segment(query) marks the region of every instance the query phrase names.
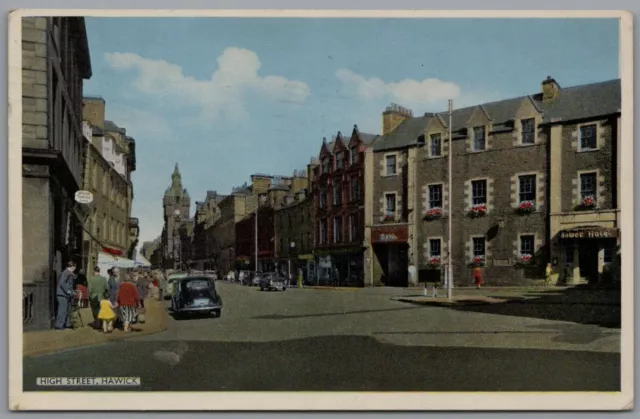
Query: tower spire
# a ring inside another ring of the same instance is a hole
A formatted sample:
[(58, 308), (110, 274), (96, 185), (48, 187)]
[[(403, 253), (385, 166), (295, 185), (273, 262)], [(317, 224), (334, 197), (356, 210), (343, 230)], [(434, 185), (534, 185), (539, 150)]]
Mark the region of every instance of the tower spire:
[(173, 174), (176, 175), (180, 175), (179, 169), (178, 167), (178, 163), (176, 162)]

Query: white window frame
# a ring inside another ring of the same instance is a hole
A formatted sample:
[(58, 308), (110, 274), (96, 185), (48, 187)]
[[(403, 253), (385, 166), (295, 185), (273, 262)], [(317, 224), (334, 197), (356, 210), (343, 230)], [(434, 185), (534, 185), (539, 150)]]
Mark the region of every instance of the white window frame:
[[(599, 136), (600, 124), (597, 122), (588, 122), (590, 123), (585, 123), (577, 125), (578, 144), (577, 148), (579, 152), (584, 152), (595, 151), (599, 150), (600, 146)], [(595, 131), (595, 148), (584, 148), (582, 141), (582, 129), (589, 126), (593, 126)]]
[[(432, 237), (428, 239), (429, 260), (430, 259), (436, 257), (438, 257), (441, 261), (442, 259), (442, 250), (443, 242), (442, 238), (438, 237)], [(439, 253), (438, 255), (434, 255), (432, 251), (433, 250), (432, 246), (432, 242), (438, 242), (439, 244)]]
[(478, 257), (478, 255), (476, 255), (475, 242), (476, 239), (482, 239), (483, 241), (484, 247), (483, 245), (484, 250), (483, 255), (481, 255), (483, 261), (486, 261), (487, 251), (487, 241), (485, 236), (483, 235), (478, 235), (476, 236), (471, 236), (471, 257), (472, 259), (476, 257)]
[(598, 196), (599, 190), (598, 183), (599, 173), (597, 170), (589, 171), (591, 170), (586, 170), (578, 173), (578, 197), (580, 202), (584, 202), (582, 201), (587, 197), (583, 196), (582, 183), (582, 177), (587, 174), (595, 176), (594, 189), (593, 194), (587, 196), (591, 196), (592, 196), (597, 206), (598, 203)]
[[(489, 182), (488, 178), (480, 178), (476, 179), (469, 180), (469, 184), (470, 192), (469, 190), (470, 207), (473, 207), (477, 205), (483, 205), (487, 206), (489, 201), (488, 190), (489, 186)], [(480, 182), (483, 181), (485, 186), (484, 189), (484, 201), (486, 202), (480, 203), (474, 203), (474, 197), (473, 193), (474, 189), (473, 186), (474, 182)]]
[[(398, 175), (398, 157), (397, 153), (389, 153), (384, 155), (384, 160), (385, 168), (384, 170), (385, 176), (394, 176)], [(393, 173), (389, 173), (389, 168), (388, 159), (393, 156), (394, 162), (393, 169)]]
[[(385, 192), (384, 195), (384, 216), (391, 216), (395, 219), (397, 215), (398, 205), (397, 192)], [(388, 197), (390, 196), (394, 196), (394, 208), (393, 212), (390, 212), (388, 206)]]
[[(436, 208), (440, 208), (442, 209), (444, 205), (444, 184), (442, 183), (434, 183), (432, 184), (428, 184), (427, 187), (427, 210), (433, 209)], [(440, 199), (441, 205), (439, 206), (432, 206), (431, 197), (431, 188), (433, 187), (440, 187)]]
[[(479, 125), (475, 126), (472, 126), (471, 129), (472, 130), (471, 135), (471, 142), (472, 140), (471, 148), (473, 152), (482, 152), (487, 150), (487, 133), (488, 131), (486, 125)], [(481, 149), (476, 148), (476, 129), (480, 129), (481, 127), (483, 131), (483, 148)]]
[[(429, 150), (428, 148), (429, 157), (434, 158), (443, 157), (443, 139), (444, 135), (440, 132), (436, 132), (438, 133), (433, 133), (429, 134)], [(433, 154), (433, 142), (434, 136), (438, 136), (439, 138), (439, 154)]]
[[(537, 187), (538, 188), (538, 173), (522, 173), (517, 175), (517, 201), (518, 205), (519, 205), (526, 201), (532, 201), (534, 205), (534, 209), (537, 205), (538, 195)], [(531, 177), (532, 175), (534, 178), (533, 186), (534, 200), (521, 200), (521, 178), (526, 177)]]

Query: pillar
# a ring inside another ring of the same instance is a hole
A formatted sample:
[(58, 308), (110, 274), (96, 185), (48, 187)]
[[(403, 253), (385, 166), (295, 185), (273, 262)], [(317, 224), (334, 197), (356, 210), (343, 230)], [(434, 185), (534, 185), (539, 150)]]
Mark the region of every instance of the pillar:
[(577, 242), (574, 243), (573, 254), (573, 282), (575, 283), (579, 283), (581, 278), (579, 264), (580, 266), (579, 256), (580, 258), (579, 247)]

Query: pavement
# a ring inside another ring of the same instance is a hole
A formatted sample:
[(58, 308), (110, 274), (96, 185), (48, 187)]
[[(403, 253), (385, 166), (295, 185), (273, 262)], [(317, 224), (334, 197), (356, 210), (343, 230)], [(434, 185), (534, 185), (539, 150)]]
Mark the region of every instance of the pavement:
[(163, 302), (151, 300), (145, 300), (146, 320), (144, 324), (137, 324), (132, 327), (133, 332), (127, 333), (117, 329), (107, 335), (100, 330), (96, 330), (89, 326), (93, 319), (90, 308), (79, 309), (84, 326), (75, 329), (34, 331), (23, 333), (23, 357), (59, 352), (63, 350), (85, 346), (94, 345), (116, 340), (130, 339), (132, 333), (138, 336), (146, 335), (166, 330), (168, 326), (168, 315)]
[[(491, 298), (523, 296), (531, 300), (545, 298), (576, 300), (593, 298), (592, 304), (535, 306), (564, 308), (546, 318), (517, 304), (491, 304), (443, 307), (402, 302), (395, 299), (416, 295), (416, 289), (375, 289), (345, 290), (289, 289), (284, 292), (262, 292), (258, 289), (220, 281), (218, 287), (225, 304), (221, 318), (169, 319), (166, 331), (42, 356), (24, 358), (24, 391), (37, 391), (34, 378), (47, 376), (141, 376), (140, 391), (432, 391), (620, 391), (620, 329), (613, 326), (610, 317), (594, 323), (599, 300), (586, 294), (580, 296), (567, 289), (541, 290), (456, 290), (458, 295), (480, 291)], [(51, 388), (47, 391), (83, 391), (87, 388)], [(514, 306), (509, 312), (495, 311), (499, 306)], [(615, 311), (615, 306), (609, 305), (606, 312)]]

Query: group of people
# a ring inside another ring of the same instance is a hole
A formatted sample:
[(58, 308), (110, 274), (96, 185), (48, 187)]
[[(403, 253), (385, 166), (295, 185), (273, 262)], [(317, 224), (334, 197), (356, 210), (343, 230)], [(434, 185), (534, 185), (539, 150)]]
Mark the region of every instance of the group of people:
[(144, 315), (145, 301), (149, 295), (149, 290), (152, 285), (159, 289), (160, 284), (157, 275), (136, 269), (123, 278), (119, 267), (114, 267), (108, 270), (108, 279), (101, 275), (99, 266), (94, 266), (92, 275), (85, 279), (77, 280), (81, 273), (75, 275), (76, 265), (72, 260), (61, 275), (56, 291), (57, 309), (55, 324), (55, 329), (62, 330), (72, 327), (70, 317), (71, 304), (74, 299), (81, 301), (88, 301), (93, 317), (92, 328), (101, 329), (105, 333), (110, 333), (117, 327), (121, 326), (125, 332), (131, 331), (131, 325), (138, 321), (142, 322), (141, 315)]

